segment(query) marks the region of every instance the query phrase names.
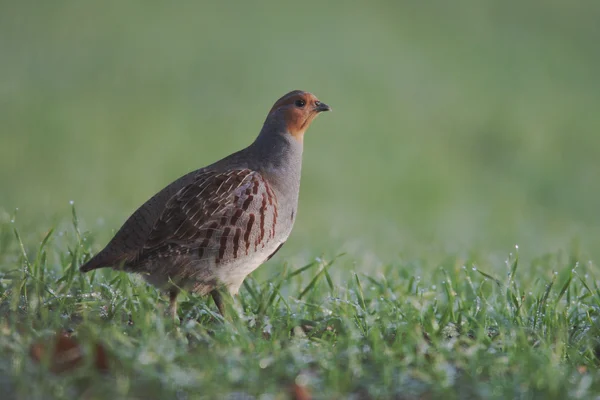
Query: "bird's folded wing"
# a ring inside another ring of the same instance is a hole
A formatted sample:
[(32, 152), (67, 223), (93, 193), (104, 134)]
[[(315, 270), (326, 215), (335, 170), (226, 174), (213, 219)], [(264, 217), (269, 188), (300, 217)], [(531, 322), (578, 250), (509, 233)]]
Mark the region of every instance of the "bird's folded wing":
[(205, 172), (199, 175), (195, 181), (179, 190), (166, 204), (165, 209), (155, 224), (142, 251), (141, 257), (161, 250), (167, 246), (191, 249), (211, 249), (219, 252), (219, 246), (227, 246), (227, 238), (236, 239), (232, 248), (239, 248), (242, 240), (246, 239), (246, 253), (249, 247), (248, 235), (242, 235), (240, 225), (248, 220), (249, 212), (257, 206), (259, 213), (267, 213), (269, 205), (274, 209), (274, 194), (258, 172), (247, 169), (239, 169), (223, 172)]

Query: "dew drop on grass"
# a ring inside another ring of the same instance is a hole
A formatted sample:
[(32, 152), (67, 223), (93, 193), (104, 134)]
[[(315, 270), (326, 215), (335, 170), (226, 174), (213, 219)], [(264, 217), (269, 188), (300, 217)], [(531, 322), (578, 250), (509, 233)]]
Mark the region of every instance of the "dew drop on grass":
[(297, 385), (304, 386), (308, 385), (310, 381), (310, 377), (306, 374), (302, 373), (296, 377), (295, 382)]
[(436, 290), (437, 286), (435, 285), (433, 285), (431, 286), (432, 290)]
[(477, 271), (477, 269), (474, 265), (472, 268), (473, 271)]
[(15, 222), (15, 219), (11, 219), (10, 222), (13, 223)]
[(69, 203), (70, 205), (74, 205), (74, 201), (72, 200), (70, 200)]
[(272, 362), (273, 361), (269, 358), (264, 358), (259, 361), (259, 367), (262, 369), (264, 369), (268, 367)]

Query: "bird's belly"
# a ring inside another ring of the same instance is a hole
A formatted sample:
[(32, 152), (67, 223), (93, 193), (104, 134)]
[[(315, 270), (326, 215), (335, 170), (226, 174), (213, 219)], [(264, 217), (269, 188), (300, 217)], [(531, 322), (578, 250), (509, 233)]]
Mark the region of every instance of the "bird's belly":
[(216, 277), (220, 284), (227, 287), (231, 295), (237, 294), (245, 278), (267, 260), (270, 255), (274, 253), (283, 242), (273, 241), (265, 245), (265, 247), (247, 256), (223, 265), (216, 266)]

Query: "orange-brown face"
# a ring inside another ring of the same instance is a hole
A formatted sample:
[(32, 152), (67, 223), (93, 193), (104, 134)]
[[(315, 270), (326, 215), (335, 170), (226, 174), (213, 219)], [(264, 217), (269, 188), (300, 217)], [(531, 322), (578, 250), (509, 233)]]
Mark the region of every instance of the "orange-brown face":
[(304, 133), (312, 121), (320, 112), (332, 110), (327, 104), (321, 102), (311, 93), (296, 90), (289, 93), (278, 100), (271, 109), (270, 113), (282, 113), (286, 124), (288, 132), (298, 140), (302, 141)]

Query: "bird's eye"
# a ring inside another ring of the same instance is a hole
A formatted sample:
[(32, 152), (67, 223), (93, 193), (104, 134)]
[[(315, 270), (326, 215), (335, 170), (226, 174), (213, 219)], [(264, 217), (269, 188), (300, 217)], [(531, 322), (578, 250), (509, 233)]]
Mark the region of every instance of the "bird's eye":
[(296, 100), (295, 104), (297, 107), (301, 107), (301, 108), (305, 106), (305, 104), (306, 104), (304, 100), (300, 99), (298, 100)]

